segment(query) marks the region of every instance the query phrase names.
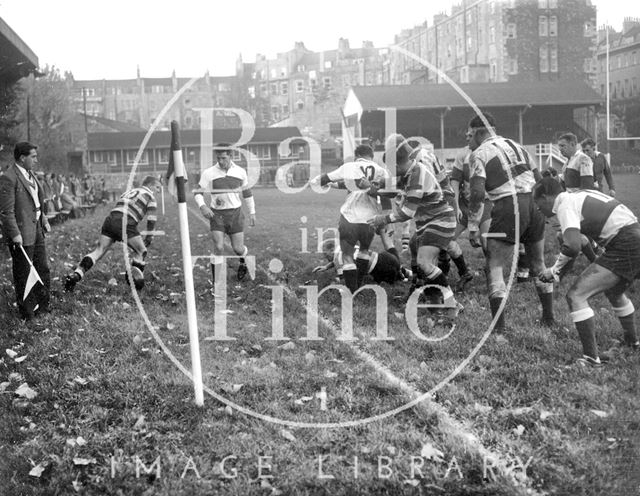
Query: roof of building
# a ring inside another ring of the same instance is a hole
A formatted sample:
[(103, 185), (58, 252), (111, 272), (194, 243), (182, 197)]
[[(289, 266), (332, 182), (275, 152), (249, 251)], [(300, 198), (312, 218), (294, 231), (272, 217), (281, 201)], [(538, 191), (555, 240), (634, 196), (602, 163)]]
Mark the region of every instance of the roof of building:
[[(86, 115), (87, 119), (112, 129), (117, 132), (136, 132), (145, 133), (146, 131), (138, 126), (120, 121), (109, 119), (100, 116)], [(85, 113), (79, 112), (80, 117), (84, 117)]]
[[(88, 134), (88, 148), (94, 150), (138, 149), (147, 132), (100, 132)], [(249, 143), (254, 144), (278, 144), (288, 138), (302, 136), (297, 127), (281, 127), (279, 128), (256, 128), (253, 136)], [(215, 129), (213, 133), (214, 143), (237, 143), (241, 135), (242, 129)], [(147, 144), (147, 148), (169, 148), (171, 139), (169, 130), (154, 131)], [(188, 129), (180, 132), (182, 146), (200, 146), (200, 129)]]
[(0, 79), (6, 79), (14, 80), (27, 75), (37, 69), (39, 63), (36, 55), (2, 18), (0, 18)]
[[(603, 98), (583, 81), (561, 81), (537, 82), (524, 82), (461, 84), (459, 86), (477, 106), (504, 107), (515, 107), (529, 105), (552, 106), (565, 105), (578, 106), (600, 104)], [(420, 85), (371, 86), (354, 87), (353, 91), (364, 111), (386, 108), (407, 109), (425, 108), (470, 107), (469, 103), (449, 84), (425, 84)]]

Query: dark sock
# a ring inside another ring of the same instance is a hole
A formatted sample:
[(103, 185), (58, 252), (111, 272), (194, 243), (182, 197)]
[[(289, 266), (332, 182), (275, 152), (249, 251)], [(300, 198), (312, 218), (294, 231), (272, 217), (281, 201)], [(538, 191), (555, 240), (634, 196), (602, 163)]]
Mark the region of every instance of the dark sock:
[(215, 286), (216, 279), (216, 275), (215, 264), (211, 264), (212, 282), (214, 285)]
[[(495, 317), (502, 302), (503, 298), (499, 297), (495, 297), (493, 298), (489, 298), (490, 307), (491, 311), (492, 318)], [(505, 331), (505, 324), (504, 320), (506, 311), (506, 307), (500, 316), (497, 321), (494, 329), (498, 331)]]
[(544, 292), (538, 292), (538, 296), (540, 300), (542, 307), (542, 321), (550, 321), (554, 320), (553, 301), (553, 292), (542, 293)]
[(364, 259), (358, 258), (355, 260), (357, 271), (357, 287), (360, 287), (364, 278), (368, 273), (369, 259)]
[(85, 273), (91, 269), (94, 264), (94, 262), (92, 258), (88, 256), (85, 256), (81, 261), (79, 265), (79, 266)]
[(427, 279), (426, 283), (431, 284), (438, 285), (444, 287), (449, 287), (449, 286), (447, 278), (444, 273), (440, 273), (438, 276), (432, 279)]
[(595, 334), (595, 317), (591, 317), (579, 322), (575, 322), (575, 325), (582, 343), (583, 349), (583, 354), (595, 359), (598, 358), (598, 349)]
[(590, 241), (589, 241), (582, 246), (582, 252), (589, 261), (589, 262), (593, 262), (596, 258), (596, 254), (592, 245)]
[(453, 259), (453, 261), (457, 267), (458, 273), (460, 276), (465, 275), (468, 273), (468, 268), (466, 264), (466, 262), (463, 255), (462, 254), (458, 257)]
[(625, 343), (629, 345), (633, 344), (638, 341), (636, 329), (634, 316), (635, 312), (631, 314), (623, 317), (619, 317), (620, 322), (622, 327), (624, 331), (624, 339)]
[(349, 270), (343, 270), (343, 273), (345, 284), (349, 290), (353, 293), (358, 289), (358, 280), (357, 269), (351, 269)]
[(400, 260), (400, 256), (396, 248), (394, 247), (393, 247), (386, 251), (388, 251), (388, 252), (399, 260)]
[(438, 267), (442, 272), (445, 276), (448, 275), (450, 268), (450, 258), (448, 254), (445, 250), (441, 250), (438, 257)]
[(244, 257), (240, 257), (239, 259), (239, 263), (240, 265), (244, 265), (245, 263), (245, 259)]

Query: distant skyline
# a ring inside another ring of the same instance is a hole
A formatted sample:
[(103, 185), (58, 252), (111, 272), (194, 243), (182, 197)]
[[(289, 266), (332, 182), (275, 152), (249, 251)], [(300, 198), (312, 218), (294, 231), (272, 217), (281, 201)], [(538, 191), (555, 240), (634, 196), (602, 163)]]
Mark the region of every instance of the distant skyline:
[[(71, 71), (76, 79), (134, 79), (139, 65), (142, 77), (168, 77), (174, 69), (179, 77), (202, 76), (207, 70), (214, 76), (235, 75), (235, 60), (241, 53), (244, 62), (253, 62), (259, 52), (269, 58), (292, 49), (295, 42), (300, 41), (313, 52), (338, 48), (338, 38), (348, 38), (351, 47), (360, 47), (364, 41), (372, 41), (376, 47), (388, 46), (399, 31), (427, 22), (432, 26), (433, 14), (448, 12), (461, 1), (446, 0), (439, 2), (420, 0), (403, 0), (384, 7), (360, 0), (350, 1), (327, 0), (309, 3), (290, 0), (254, 1), (214, 3), (194, 0), (145, 2), (136, 0), (111, 0), (104, 2), (73, 0), (46, 1), (42, 0), (0, 0), (0, 16), (37, 55), (41, 66), (54, 65), (64, 71)], [(598, 25), (608, 24), (619, 30), (625, 17), (640, 17), (640, 5), (623, 0), (591, 0), (598, 10)]]

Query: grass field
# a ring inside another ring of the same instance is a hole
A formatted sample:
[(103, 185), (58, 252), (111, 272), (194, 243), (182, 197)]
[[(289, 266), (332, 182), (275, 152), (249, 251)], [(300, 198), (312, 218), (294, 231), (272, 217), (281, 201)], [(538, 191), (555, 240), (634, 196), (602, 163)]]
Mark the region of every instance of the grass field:
[[(622, 352), (605, 370), (582, 370), (573, 364), (581, 349), (563, 296), (574, 275), (562, 282), (556, 295), (558, 329), (538, 328), (539, 306), (532, 283), (514, 286), (506, 309), (511, 331), (503, 339), (490, 336), (468, 365), (452, 380), (417, 405), (375, 422), (357, 422), (395, 410), (440, 384), (465, 359), (486, 333), (490, 319), (480, 252), (460, 243), (477, 275), (460, 300), (466, 306), (448, 339), (424, 342), (408, 329), (400, 296), (407, 294), (407, 283), (385, 288), (388, 298), (388, 340), (376, 340), (375, 307), (371, 292), (357, 295), (353, 307), (353, 342), (341, 340), (340, 302), (336, 291), (320, 297), (319, 340), (307, 340), (307, 287), (326, 286), (334, 277), (326, 272), (316, 279), (311, 268), (325, 262), (317, 252), (317, 230), (335, 227), (343, 193), (285, 195), (274, 189), (257, 189), (258, 226), (247, 230), (247, 243), (259, 266), (256, 280), (236, 283), (236, 261), (229, 261), (227, 317), (229, 342), (214, 339), (215, 311), (207, 259), (198, 259), (194, 269), (204, 382), (209, 391), (258, 415), (282, 419), (284, 423), (262, 420), (206, 395), (204, 408), (195, 407), (191, 382), (167, 357), (145, 323), (122, 276), (124, 265), (120, 246), (91, 271), (71, 295), (61, 292), (63, 275), (93, 246), (107, 208), (57, 227), (47, 242), (53, 268), (54, 313), (37, 321), (38, 332), (15, 320), (9, 255), (2, 256), (0, 335), (0, 495), (43, 494), (276, 494), (621, 495), (640, 495), (640, 356)], [(176, 205), (167, 200), (167, 213), (157, 226), (167, 234), (156, 239), (149, 251), (146, 287), (139, 298), (162, 344), (189, 370), (189, 345)], [(608, 349), (620, 334), (618, 322), (603, 297), (594, 298), (601, 348)], [(619, 198), (640, 215), (640, 175), (616, 176)], [(207, 257), (211, 250), (208, 228), (194, 211), (190, 216), (192, 255)], [(272, 314), (282, 293), (284, 340), (272, 340)], [(420, 331), (431, 337), (443, 337), (446, 330), (419, 312)], [(29, 399), (14, 393), (23, 382), (38, 394)], [(353, 423), (343, 428), (300, 427), (296, 424)], [(630, 293), (634, 305), (640, 309), (639, 293)]]

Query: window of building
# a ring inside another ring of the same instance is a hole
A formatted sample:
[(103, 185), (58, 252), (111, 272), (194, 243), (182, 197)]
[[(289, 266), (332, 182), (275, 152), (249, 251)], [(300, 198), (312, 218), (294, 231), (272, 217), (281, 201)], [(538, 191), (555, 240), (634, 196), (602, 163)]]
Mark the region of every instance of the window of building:
[(548, 0), (548, 8), (551, 9), (557, 9), (558, 7), (558, 0)]
[(289, 105), (290, 104), (286, 103), (282, 105), (282, 112), (283, 116), (285, 116), (289, 115)]
[[(128, 150), (126, 153), (126, 161), (127, 165), (133, 165), (135, 162), (135, 158), (137, 154), (137, 150)], [(146, 149), (142, 154), (138, 163), (138, 164), (143, 165), (149, 164), (148, 163), (148, 155)]]
[(277, 70), (276, 68), (272, 68), (270, 72), (270, 75), (271, 79), (276, 79), (277, 77)]
[[(95, 96), (95, 89), (93, 88), (83, 88), (84, 92), (84, 95), (87, 97), (91, 97)], [(82, 97), (82, 93), (81, 91), (81, 95)]]
[(543, 9), (544, 9), (548, 8), (548, 0), (538, 0), (538, 8)]
[(638, 63), (637, 58), (637, 52), (633, 50), (631, 60), (632, 65), (636, 65)]
[(632, 96), (637, 96), (638, 94), (638, 84), (637, 77), (633, 77), (632, 80), (632, 86), (631, 88)]
[(302, 93), (304, 90), (304, 81), (302, 80), (296, 80), (295, 85), (296, 83), (296, 92), (298, 93)]
[(277, 117), (279, 114), (279, 107), (276, 105), (272, 106), (271, 107), (271, 114), (274, 119), (277, 119)]
[(168, 164), (169, 160), (169, 149), (164, 148), (166, 149), (158, 149), (158, 160), (159, 164)]
[(596, 35), (595, 21), (586, 21), (584, 25), (584, 36), (588, 37)]
[(93, 162), (96, 163), (103, 163), (104, 159), (103, 152), (101, 151), (94, 151), (93, 153), (92, 151), (93, 157)]
[(554, 37), (558, 36), (557, 35), (558, 29), (558, 25), (557, 16), (550, 16), (549, 19), (549, 36)]
[(507, 37), (511, 39), (516, 38), (516, 24), (514, 23), (508, 23), (506, 27), (506, 31)]
[(548, 20), (547, 16), (539, 16), (539, 35), (540, 37), (544, 37), (548, 36)]
[(460, 69), (460, 82), (463, 83), (468, 83), (469, 81), (469, 70), (468, 66), (465, 66)]
[(489, 31), (489, 42), (491, 43), (495, 43), (495, 28), (494, 26), (490, 26)]
[(157, 93), (159, 94), (164, 92), (164, 87), (161, 85), (152, 85), (151, 90), (152, 93)]
[(257, 158), (262, 159), (271, 159), (271, 150), (269, 145), (249, 145), (249, 151), (254, 154)]
[(600, 86), (600, 94), (603, 95), (605, 94), (605, 86), (606, 85), (602, 84)]
[(244, 157), (242, 153), (239, 148), (234, 147), (231, 152), (231, 159), (236, 163), (241, 163)]
[(286, 67), (282, 67), (280, 70), (280, 77), (287, 77), (287, 71)]
[(496, 3), (495, 1), (491, 1), (489, 5), (490, 12), (491, 14), (495, 14), (496, 10)]
[(513, 57), (515, 58), (512, 58), (508, 59), (508, 70), (509, 74), (513, 75), (518, 73), (518, 67), (517, 58)]
[(330, 90), (331, 88), (331, 77), (325, 77), (327, 76), (323, 77), (323, 88), (327, 90)]
[(117, 166), (117, 155), (115, 151), (110, 151), (108, 152), (107, 153), (107, 158), (109, 165), (115, 166), (116, 164)]
[(556, 45), (554, 45), (550, 47), (549, 52), (549, 68), (550, 72), (558, 72), (558, 50)]
[(260, 83), (260, 94), (262, 97), (266, 97), (268, 95), (266, 83)]
[(350, 75), (348, 74), (343, 74), (341, 80), (342, 78), (342, 84), (344, 88), (348, 88), (350, 85)]
[(490, 63), (490, 80), (492, 81), (496, 81), (497, 79), (497, 64), (495, 61)]
[(629, 79), (625, 79), (624, 84), (624, 94), (626, 97), (630, 97), (631, 95), (629, 81)]
[(288, 95), (288, 82), (286, 81), (282, 81), (280, 84), (281, 94), (284, 95)]
[(256, 95), (255, 86), (249, 86), (248, 90), (248, 94), (250, 98), (255, 99), (256, 97)]
[(276, 95), (278, 94), (278, 90), (277, 83), (270, 83), (270, 94), (272, 95)]
[(302, 100), (298, 100), (296, 103), (296, 107), (299, 111), (300, 110), (304, 109), (304, 102)]
[(218, 91), (221, 92), (227, 92), (231, 91), (231, 87), (229, 83), (219, 83), (218, 86)]
[(332, 61), (328, 60), (326, 61), (324, 61), (324, 69), (331, 69), (332, 67)]
[(306, 69), (305, 65), (300, 64), (299, 66), (298, 64), (296, 68), (297, 72), (304, 72)]
[(539, 54), (539, 67), (541, 73), (545, 73), (549, 72), (549, 65), (548, 48), (546, 44), (540, 45)]

